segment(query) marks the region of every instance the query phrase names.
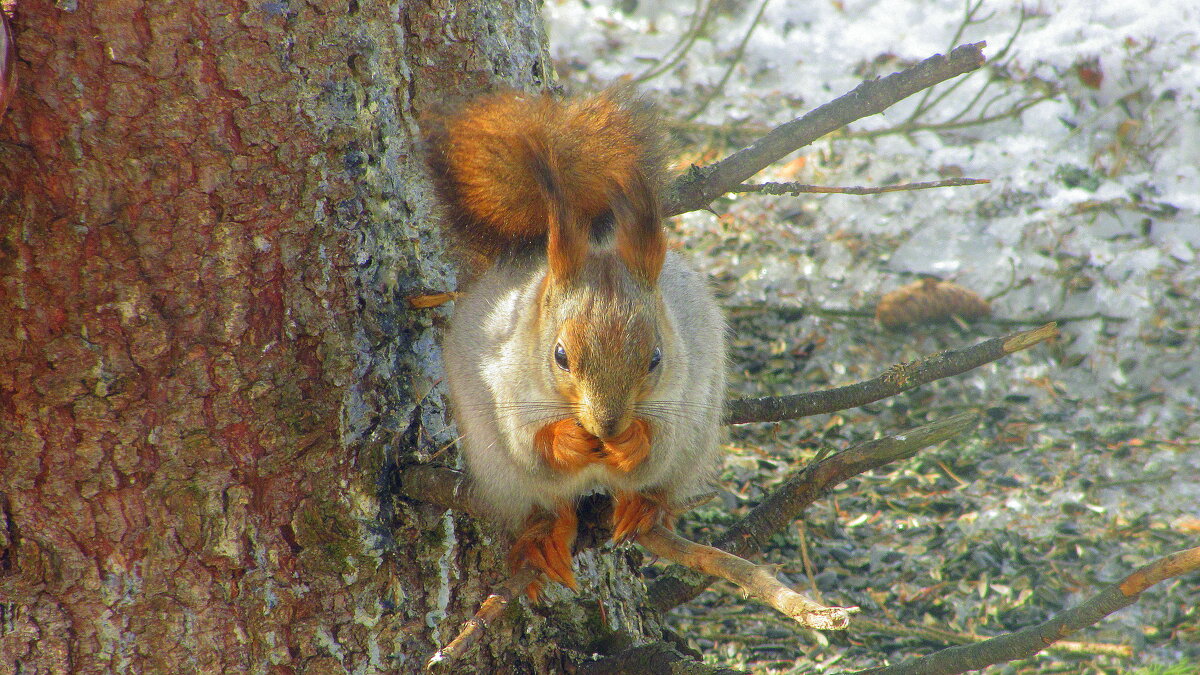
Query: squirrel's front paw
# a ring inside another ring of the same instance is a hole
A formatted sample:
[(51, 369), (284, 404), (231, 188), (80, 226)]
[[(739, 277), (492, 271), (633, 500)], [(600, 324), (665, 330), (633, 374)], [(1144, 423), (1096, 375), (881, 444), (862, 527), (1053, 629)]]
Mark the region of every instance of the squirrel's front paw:
[(657, 524), (662, 524), (672, 529), (675, 514), (658, 495), (629, 492), (619, 492), (614, 495), (612, 518), (613, 533), (611, 540), (615, 543), (620, 543), (647, 532)]
[[(524, 566), (529, 565), (541, 571), (549, 578), (574, 590), (577, 586), (573, 571), (572, 548), (577, 533), (577, 518), (574, 505), (562, 501), (553, 513), (537, 508), (527, 518), (524, 528), (515, 541), (509, 553), (510, 570), (514, 573)], [(540, 578), (527, 586), (526, 592), (530, 599), (536, 601), (541, 588)]]
[(649, 455), (651, 443), (651, 429), (648, 423), (640, 419), (634, 419), (625, 431), (618, 435), (604, 440), (603, 447), (605, 454), (603, 461), (607, 464), (625, 473), (630, 472), (644, 461)]
[(581, 427), (574, 419), (569, 418), (545, 425), (536, 432), (534, 439), (535, 448), (550, 468), (561, 473), (575, 473), (587, 465), (600, 459), (600, 441)]

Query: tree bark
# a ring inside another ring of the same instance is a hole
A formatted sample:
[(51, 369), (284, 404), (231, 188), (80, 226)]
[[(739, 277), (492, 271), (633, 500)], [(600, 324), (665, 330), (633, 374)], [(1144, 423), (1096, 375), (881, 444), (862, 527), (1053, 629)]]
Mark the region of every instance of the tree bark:
[[(502, 572), (503, 545), (490, 530), (469, 518), (392, 497), (397, 466), (452, 457), (453, 432), (444, 406), (437, 339), (448, 309), (411, 311), (402, 298), (455, 285), (441, 242), (420, 143), (424, 116), (496, 84), (543, 89), (551, 76), (538, 7), (531, 2), (291, 3), (109, 1), (84, 3), (21, 0), (14, 23), (19, 87), (0, 126), (0, 661), (19, 672), (412, 672), (468, 618)], [(596, 651), (612, 651), (662, 638), (657, 615), (638, 609), (645, 592), (624, 554), (590, 553), (578, 560), (583, 598), (552, 590), (549, 601), (493, 628), (460, 671), (553, 672)]]

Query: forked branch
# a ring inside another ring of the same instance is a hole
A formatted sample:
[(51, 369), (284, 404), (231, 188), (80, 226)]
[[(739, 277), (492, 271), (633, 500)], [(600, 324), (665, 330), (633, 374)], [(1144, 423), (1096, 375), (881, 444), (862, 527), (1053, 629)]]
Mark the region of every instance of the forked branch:
[[(838, 630), (847, 628), (850, 615), (857, 612), (857, 608), (827, 607), (813, 601), (782, 583), (769, 569), (724, 551), (690, 541), (660, 526), (656, 526), (650, 532), (638, 536), (637, 542), (656, 555), (703, 574), (722, 578), (738, 586), (749, 595), (787, 615), (804, 627), (823, 630)], [(447, 667), (463, 656), (482, 636), (490, 623), (500, 617), (511, 600), (542, 575), (532, 567), (526, 566), (497, 586), (472, 617), (462, 625), (457, 636), (427, 661), (426, 668), (432, 670)], [(403, 475), (400, 485), (401, 492), (407, 496), (474, 514), (480, 510), (463, 488), (463, 474), (447, 467), (414, 466)]]
[[(977, 424), (978, 414), (963, 413), (944, 420), (855, 446), (807, 467), (787, 480), (715, 543), (724, 552), (743, 557), (759, 551), (766, 540), (796, 518), (802, 510), (833, 487), (858, 474), (913, 455), (919, 450), (964, 432)], [(410, 498), (465, 512), (478, 517), (484, 512), (470, 497), (464, 486), (464, 474), (453, 469), (428, 465), (415, 465), (404, 469), (397, 487), (400, 494)], [(687, 584), (679, 581), (679, 570), (673, 568), (650, 589), (650, 604), (663, 611), (692, 598), (721, 575), (707, 576), (701, 583)], [(699, 560), (696, 549), (682, 549), (680, 561), (667, 549), (680, 543), (650, 539), (648, 547), (657, 554), (676, 562), (690, 563)], [(711, 574), (711, 570), (686, 564), (682, 566)], [(717, 565), (706, 560), (703, 565)]]
[(903, 71), (882, 78), (864, 82), (847, 94), (771, 131), (751, 145), (714, 164), (702, 168), (698, 167), (676, 180), (664, 196), (664, 215), (669, 216), (705, 208), (715, 199), (730, 191), (761, 170), (792, 152), (854, 121), (881, 112), (904, 98), (956, 76), (978, 69), (985, 61), (982, 50), (986, 42), (958, 46), (947, 55), (935, 55)]
[(806, 628), (821, 630), (841, 630), (849, 626), (849, 616), (859, 611), (857, 607), (826, 607), (793, 590), (781, 582), (767, 565), (759, 565), (725, 551), (693, 542), (659, 526), (655, 526), (651, 531), (636, 538), (639, 544), (656, 555), (702, 573), (724, 579), (738, 586), (749, 596), (774, 608)]

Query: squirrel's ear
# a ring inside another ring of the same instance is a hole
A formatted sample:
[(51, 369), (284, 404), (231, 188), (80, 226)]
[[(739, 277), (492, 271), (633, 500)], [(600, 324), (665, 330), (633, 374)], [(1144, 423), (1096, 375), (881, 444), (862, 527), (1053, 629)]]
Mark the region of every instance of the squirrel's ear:
[(651, 285), (655, 284), (660, 273), (665, 257), (666, 243), (661, 221), (661, 208), (657, 193), (649, 184), (645, 177), (638, 171), (629, 185), (618, 191), (611, 199), (616, 228), (616, 252), (634, 276)]
[(546, 205), (547, 231), (547, 255), (552, 281), (560, 285), (568, 284), (582, 267), (588, 250), (588, 232), (580, 222), (578, 211), (571, 205), (560, 179), (563, 175), (562, 167), (558, 166), (558, 156), (545, 144), (538, 148), (540, 139), (529, 139), (530, 151), (529, 165)]

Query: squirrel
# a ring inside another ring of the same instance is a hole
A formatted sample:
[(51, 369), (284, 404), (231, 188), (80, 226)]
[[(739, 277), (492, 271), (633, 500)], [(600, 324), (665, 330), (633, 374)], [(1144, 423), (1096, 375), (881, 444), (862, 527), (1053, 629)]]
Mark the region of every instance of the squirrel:
[[(672, 526), (678, 511), (705, 486), (717, 467), (726, 367), (725, 321), (705, 280), (665, 244), (660, 196), (664, 175), (661, 138), (649, 106), (626, 91), (609, 90), (593, 97), (562, 102), (547, 96), (504, 91), (476, 99), (445, 120), (434, 136), (431, 161), (453, 241), (465, 252), (467, 281), (448, 325), (442, 351), (454, 414), (474, 496), (515, 539), (508, 559), (513, 571), (530, 563), (552, 580), (575, 589), (571, 550), (577, 530), (576, 499), (595, 490), (607, 490), (614, 500), (612, 541), (619, 543), (644, 533), (657, 524)], [(527, 592), (536, 599), (541, 583), (536, 581)]]

